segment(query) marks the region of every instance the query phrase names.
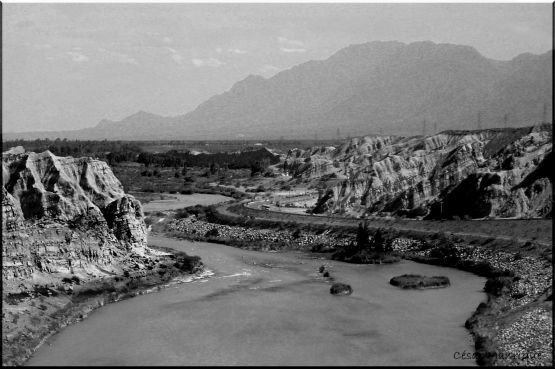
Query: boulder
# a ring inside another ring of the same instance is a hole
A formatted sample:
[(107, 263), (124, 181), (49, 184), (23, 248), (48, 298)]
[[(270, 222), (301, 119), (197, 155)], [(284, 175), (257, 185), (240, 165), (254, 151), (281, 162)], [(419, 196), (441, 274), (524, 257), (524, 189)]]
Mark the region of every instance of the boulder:
[(331, 287), (329, 292), (333, 295), (351, 295), (353, 291), (352, 287), (350, 285), (342, 283), (334, 283)]

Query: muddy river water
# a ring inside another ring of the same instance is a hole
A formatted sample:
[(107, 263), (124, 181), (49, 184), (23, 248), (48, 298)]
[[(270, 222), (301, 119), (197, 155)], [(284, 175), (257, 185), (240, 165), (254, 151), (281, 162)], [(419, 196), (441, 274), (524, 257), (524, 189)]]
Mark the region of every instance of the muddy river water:
[[(214, 274), (209, 277), (105, 306), (92, 314), (84, 321), (66, 328), (43, 345), (29, 361), (27, 365), (476, 365), (472, 360), (454, 360), (454, 352), (473, 351), (473, 340), (463, 324), (485, 297), (482, 291), (485, 279), (463, 271), (405, 261), (394, 265), (356, 265), (319, 259), (317, 254), (294, 252), (268, 253), (244, 250), (216, 244), (183, 241), (150, 234), (149, 244), (170, 247), (200, 256), (205, 264)], [(421, 291), (402, 290), (388, 284), (390, 277), (406, 273), (447, 276), (451, 281), (450, 288)], [(336, 281), (350, 284), (355, 292), (350, 296), (334, 296), (329, 293), (331, 282), (317, 272), (323, 263)]]

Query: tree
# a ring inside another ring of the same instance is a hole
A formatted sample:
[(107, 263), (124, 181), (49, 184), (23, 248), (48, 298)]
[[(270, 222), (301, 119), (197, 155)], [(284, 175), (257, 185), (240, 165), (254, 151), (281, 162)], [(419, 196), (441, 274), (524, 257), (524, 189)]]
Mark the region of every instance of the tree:
[(153, 162), (153, 157), (152, 155), (148, 153), (143, 152), (139, 154), (137, 161), (138, 163), (142, 163), (143, 164), (147, 167)]
[(212, 162), (210, 166), (210, 172), (212, 175), (219, 171), (219, 165), (213, 162)]
[(255, 176), (256, 174), (263, 173), (269, 165), (270, 163), (271, 162), (267, 159), (264, 159), (253, 162), (251, 165), (251, 176)]
[(383, 233), (382, 229), (378, 229), (374, 234), (371, 244), (371, 248), (377, 252), (384, 252), (385, 250), (385, 246), (386, 240)]
[(388, 234), (387, 230), (383, 228), (379, 228), (374, 234), (371, 244), (371, 247), (374, 251), (382, 253), (388, 253), (392, 251), (392, 238)]
[(358, 226), (356, 240), (357, 248), (361, 249), (365, 249), (370, 248), (369, 236), (367, 224), (365, 221), (364, 226), (360, 222)]

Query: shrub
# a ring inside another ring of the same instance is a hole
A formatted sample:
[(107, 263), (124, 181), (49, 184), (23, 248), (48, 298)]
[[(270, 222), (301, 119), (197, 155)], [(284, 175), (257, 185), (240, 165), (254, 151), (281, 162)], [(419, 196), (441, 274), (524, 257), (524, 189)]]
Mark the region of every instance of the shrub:
[(189, 217), (191, 215), (188, 210), (187, 208), (183, 208), (185, 209), (180, 209), (176, 210), (174, 217), (177, 219), (181, 219)]
[(485, 292), (492, 294), (495, 296), (499, 296), (505, 292), (509, 292), (513, 283), (513, 278), (508, 276), (499, 276), (497, 277), (491, 278), (487, 280), (484, 289)]
[(205, 233), (205, 237), (209, 238), (210, 237), (219, 237), (219, 232), (217, 228), (212, 228)]

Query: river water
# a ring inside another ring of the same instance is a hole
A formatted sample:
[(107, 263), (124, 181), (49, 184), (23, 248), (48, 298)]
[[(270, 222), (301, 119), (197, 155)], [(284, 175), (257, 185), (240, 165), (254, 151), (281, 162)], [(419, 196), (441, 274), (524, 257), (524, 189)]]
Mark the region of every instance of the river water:
[[(266, 253), (207, 243), (183, 241), (150, 235), (148, 244), (171, 247), (200, 257), (214, 275), (206, 279), (182, 284), (154, 293), (107, 305), (93, 313), (86, 320), (66, 328), (43, 345), (29, 361), (27, 365), (476, 365), (472, 360), (454, 360), (454, 352), (473, 351), (473, 340), (463, 324), (485, 297), (482, 291), (485, 279), (463, 271), (405, 261), (392, 265), (356, 265), (318, 259), (316, 254), (293, 252)], [(450, 288), (418, 291), (399, 289), (388, 284), (390, 278), (405, 273), (447, 276), (451, 281)], [(324, 263), (336, 281), (350, 284), (355, 292), (350, 296), (334, 296), (329, 293), (331, 283), (317, 271)]]

